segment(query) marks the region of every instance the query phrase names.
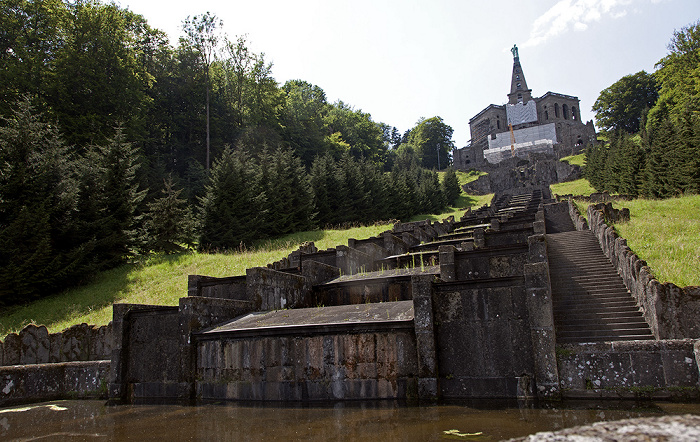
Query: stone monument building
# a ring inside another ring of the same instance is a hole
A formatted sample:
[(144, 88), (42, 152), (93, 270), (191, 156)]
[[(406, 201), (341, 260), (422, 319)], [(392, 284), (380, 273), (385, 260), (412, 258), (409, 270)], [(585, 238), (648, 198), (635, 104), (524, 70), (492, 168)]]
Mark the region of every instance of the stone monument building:
[(469, 169), (478, 167), (486, 162), (496, 164), (505, 159), (513, 156), (526, 157), (531, 152), (551, 154), (560, 157), (577, 153), (586, 145), (595, 140), (595, 130), (592, 120), (584, 124), (581, 120), (580, 107), (578, 97), (552, 92), (548, 92), (541, 97), (533, 98), (532, 90), (528, 88), (519, 57), (518, 49), (515, 45), (511, 51), (513, 55), (513, 66), (510, 91), (507, 104), (501, 105), (491, 104), (469, 120), (471, 140), (467, 147), (455, 150), (453, 156), (454, 164), (457, 169)]

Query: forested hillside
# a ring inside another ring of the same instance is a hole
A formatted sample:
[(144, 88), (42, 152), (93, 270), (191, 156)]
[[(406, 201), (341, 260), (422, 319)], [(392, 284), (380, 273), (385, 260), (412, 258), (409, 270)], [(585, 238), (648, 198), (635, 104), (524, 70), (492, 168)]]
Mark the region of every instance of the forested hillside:
[(601, 93), (594, 106), (598, 123), (607, 138), (606, 142), (587, 151), (585, 175), (597, 190), (630, 195), (657, 198), (700, 193), (700, 22), (696, 22), (674, 33), (669, 46), (669, 54), (657, 63), (657, 70), (652, 74), (642, 72), (624, 77)]
[(300, 79), (278, 84), (273, 75), (273, 67), (262, 53), (252, 53), (245, 36), (228, 38), (222, 22), (211, 13), (183, 19), (181, 40), (173, 47), (163, 32), (151, 27), (142, 16), (101, 1), (4, 0), (0, 17), (0, 275), (0, 305), (30, 300), (82, 282), (98, 271), (112, 268), (140, 254), (177, 252), (191, 246), (206, 251), (234, 249), (258, 239), (317, 227), (386, 220), (439, 211), (459, 195), (455, 176), (440, 183), (435, 169), (444, 169), (450, 162), (452, 129), (438, 117), (422, 119), (404, 133), (343, 101), (329, 102), (322, 88)]

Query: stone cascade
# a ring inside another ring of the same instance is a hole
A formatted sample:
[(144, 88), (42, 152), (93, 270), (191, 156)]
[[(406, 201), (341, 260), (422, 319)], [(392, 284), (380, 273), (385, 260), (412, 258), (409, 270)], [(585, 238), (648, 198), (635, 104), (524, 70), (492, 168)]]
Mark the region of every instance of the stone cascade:
[[(700, 344), (695, 340), (654, 341), (637, 308), (600, 255), (601, 226), (593, 236), (571, 204), (553, 204), (547, 191), (522, 189), (497, 195), (492, 206), (467, 211), (459, 221), (399, 223), (376, 237), (349, 240), (347, 244), (320, 251), (311, 242), (271, 265), (247, 269), (245, 275), (217, 278), (194, 274), (189, 277), (187, 295), (175, 306), (115, 304), (111, 333), (111, 362), (96, 367), (93, 385), (105, 385), (110, 400), (120, 402), (183, 401), (191, 404), (212, 401), (321, 401), (382, 399), (431, 401), (438, 399), (635, 397), (640, 388), (648, 389), (656, 397), (681, 393), (699, 397), (698, 363)], [(16, 377), (15, 384), (34, 385), (33, 379)], [(547, 233), (546, 227), (561, 233)]]
[[(348, 245), (320, 251), (310, 244), (266, 268), (247, 269), (246, 275), (223, 278), (190, 275), (188, 297), (181, 299), (179, 307), (115, 305), (115, 348), (110, 383), (110, 397), (130, 402), (159, 398), (190, 400), (263, 400), (302, 401), (362, 399), (507, 398), (556, 395), (553, 323), (544, 260), (543, 194), (539, 190), (499, 196), (496, 204), (467, 212), (459, 221), (400, 223), (374, 238), (348, 240)], [(159, 336), (157, 346), (139, 333), (147, 329)]]
[(547, 249), (554, 306), (554, 314), (558, 343), (597, 342), (628, 340), (650, 340), (654, 338), (639, 308), (611, 263), (603, 253), (592, 231), (584, 230), (547, 234)]

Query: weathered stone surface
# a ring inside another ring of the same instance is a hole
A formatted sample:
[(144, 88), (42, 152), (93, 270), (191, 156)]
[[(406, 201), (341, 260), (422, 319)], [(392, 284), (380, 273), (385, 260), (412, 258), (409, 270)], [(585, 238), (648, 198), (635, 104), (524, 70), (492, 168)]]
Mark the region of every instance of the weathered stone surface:
[(444, 281), (448, 282), (456, 279), (455, 261), (455, 257), (456, 247), (447, 245), (445, 246), (439, 246), (440, 277)]
[(384, 243), (383, 247), (388, 250), (390, 255), (399, 255), (408, 252), (410, 247), (400, 238), (389, 232), (385, 232), (383, 235)]
[(700, 440), (700, 416), (685, 415), (683, 416), (666, 416), (638, 418), (607, 422), (599, 422), (591, 425), (575, 427), (553, 432), (542, 432), (522, 438), (510, 439), (510, 442), (577, 442), (586, 441), (615, 442), (660, 441), (693, 441)]
[[(209, 340), (200, 342), (197, 348), (198, 374), (197, 395), (204, 399), (271, 400), (299, 401), (318, 400), (404, 398), (409, 396), (409, 390), (416, 391), (415, 382), (416, 371), (415, 346), (408, 332), (373, 332), (368, 330), (358, 334), (340, 334), (328, 333), (301, 338), (292, 336), (251, 337), (242, 339)], [(407, 351), (413, 352), (413, 359), (398, 361)]]
[[(62, 339), (63, 341), (62, 333), (54, 333), (49, 336), (50, 350), (49, 363), (65, 362), (69, 362), (62, 359), (62, 351), (61, 353), (62, 345)], [(108, 355), (102, 359), (109, 359), (111, 355)]]
[(253, 302), (256, 310), (268, 310), (299, 307), (304, 305), (305, 300), (311, 290), (311, 286), (306, 278), (302, 276), (285, 273), (265, 268), (259, 267), (246, 270), (247, 298)]
[(19, 334), (21, 342), (21, 351), (20, 364), (28, 364), (47, 363), (49, 360), (49, 335), (46, 326), (38, 326), (31, 324), (25, 327)]
[(547, 248), (546, 244), (545, 235), (539, 234), (528, 237), (528, 261), (530, 263), (547, 261)]
[(611, 343), (571, 345), (561, 346), (558, 356), (561, 387), (567, 397), (657, 397), (662, 398), (675, 397), (688, 399), (700, 396), (700, 385), (698, 381), (698, 365), (695, 353), (695, 340), (668, 340), (666, 341), (623, 341)]
[(0, 367), (0, 406), (6, 406), (16, 404), (61, 399), (90, 398), (106, 398), (106, 380), (110, 365), (110, 361), (94, 361), (92, 362), (75, 362), (48, 364), (36, 364), (7, 367)]
[(90, 331), (89, 327), (86, 323), (82, 323), (70, 327), (62, 332), (61, 359), (65, 361), (84, 361), (89, 360), (89, 347)]
[(336, 267), (340, 268), (340, 269), (343, 274), (350, 275), (365, 271), (369, 271), (373, 269), (373, 261), (371, 256), (352, 248), (345, 246), (338, 246), (336, 249)]
[(3, 350), (4, 355), (3, 360), (5, 366), (17, 365), (20, 364), (21, 354), (21, 341), (19, 335), (15, 333), (11, 333), (6, 336), (4, 341)]
[(302, 268), (302, 275), (308, 280), (311, 285), (318, 285), (327, 282), (340, 276), (341, 272), (338, 267), (332, 266), (314, 261), (304, 261)]

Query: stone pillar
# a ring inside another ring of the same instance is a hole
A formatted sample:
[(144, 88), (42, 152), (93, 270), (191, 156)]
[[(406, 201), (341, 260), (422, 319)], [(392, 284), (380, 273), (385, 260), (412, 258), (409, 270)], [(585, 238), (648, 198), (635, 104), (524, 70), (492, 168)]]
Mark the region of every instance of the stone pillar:
[(540, 221), (544, 222), (545, 221), (545, 217), (544, 210), (541, 208), (536, 212), (535, 221)]
[(433, 307), (432, 298), (433, 294), (432, 283), (433, 276), (425, 275), (413, 275), (411, 279), (414, 310), (414, 324), (415, 328), (418, 368), (418, 396), (420, 400), (436, 400), (439, 394), (437, 361), (433, 314)]
[(535, 235), (528, 238), (529, 251), (528, 256), (528, 262), (524, 267), (526, 302), (533, 349), (533, 359), (535, 363), (535, 383), (537, 397), (541, 399), (558, 399), (560, 395), (560, 387), (555, 347), (555, 336), (553, 314), (553, 308), (545, 239), (545, 235)]
[(405, 243), (410, 247), (412, 246), (419, 245), (422, 241), (414, 235), (408, 232), (403, 232), (401, 237), (404, 242)]
[(484, 248), (485, 246), (485, 234), (484, 229), (480, 228), (478, 228), (474, 230), (473, 236), (474, 248), (478, 249), (480, 248)]
[(495, 231), (499, 231), (501, 222), (498, 218), (492, 218), (490, 224), (490, 226), (491, 230)]
[(202, 276), (198, 275), (188, 275), (188, 296), (200, 296), (200, 281), (202, 280)]
[(456, 281), (455, 259), (455, 255), (456, 247), (448, 245), (440, 246), (439, 247), (440, 278), (444, 281), (447, 282)]
[(124, 377), (126, 373), (127, 354), (128, 350), (125, 345), (128, 340), (128, 324), (125, 320), (128, 313), (132, 306), (128, 304), (113, 304), (113, 319), (112, 323), (113, 343), (110, 367), (110, 371), (107, 379), (108, 387), (108, 396), (110, 400), (114, 400), (121, 401), (126, 399), (126, 386)]
[(533, 222), (533, 233), (536, 235), (546, 234), (545, 227), (545, 222), (543, 221), (537, 221)]

